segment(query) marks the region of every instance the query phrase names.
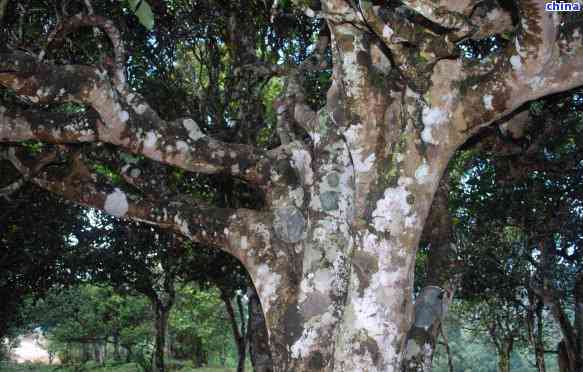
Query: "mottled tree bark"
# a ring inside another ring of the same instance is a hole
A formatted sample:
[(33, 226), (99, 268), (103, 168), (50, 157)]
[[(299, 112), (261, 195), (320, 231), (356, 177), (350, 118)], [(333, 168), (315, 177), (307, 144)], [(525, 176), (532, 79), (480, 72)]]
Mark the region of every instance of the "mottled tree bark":
[[(558, 16), (544, 12), (544, 0), (518, 0), (521, 21), (514, 40), (496, 57), (470, 67), (455, 55), (455, 40), (470, 36), (474, 27), (468, 20), (473, 2), (402, 1), (404, 8), (444, 27), (438, 34), (402, 15), (403, 7), (398, 10), (368, 1), (323, 0), (319, 9), (304, 8), (306, 14), (322, 16), (331, 32), (321, 39), (330, 42), (333, 59), (332, 85), (323, 108), (313, 112), (305, 102), (299, 79), (307, 66), (268, 69), (273, 74), (289, 73), (284, 96), (277, 104), (278, 133), (283, 145), (268, 151), (248, 145), (225, 143), (209, 137), (190, 117), (166, 122), (139, 94), (126, 90), (122, 75), (111, 79), (104, 71), (90, 66), (46, 64), (17, 51), (0, 53), (0, 84), (38, 104), (76, 102), (93, 110), (73, 114), (0, 107), (0, 142), (10, 143), (32, 139), (62, 145), (78, 143), (106, 143), (120, 150), (192, 172), (236, 177), (266, 194), (266, 205), (260, 210), (219, 208), (192, 201), (159, 199), (154, 192), (143, 196), (124, 185), (102, 185), (80, 153), (69, 164), (69, 172), (31, 171), (35, 165), (15, 149), (8, 160), (28, 179), (71, 200), (105, 210), (114, 216), (132, 218), (168, 228), (194, 241), (221, 248), (238, 258), (248, 271), (256, 287), (265, 316), (275, 371), (399, 371), (408, 352), (408, 336), (413, 320), (412, 290), (415, 255), (439, 181), (454, 151), (481, 128), (501, 119), (528, 101), (583, 84), (581, 39), (560, 39)], [(416, 304), (436, 314), (440, 287), (427, 287)], [(143, 184), (138, 172), (124, 172), (124, 180), (135, 188)], [(417, 311), (415, 325), (424, 328), (425, 313)], [(295, 134), (294, 127), (310, 136), (310, 142)], [(122, 169), (132, 169), (136, 164), (125, 164)], [(119, 39), (111, 41), (118, 52)], [(166, 322), (160, 312), (159, 324)]]

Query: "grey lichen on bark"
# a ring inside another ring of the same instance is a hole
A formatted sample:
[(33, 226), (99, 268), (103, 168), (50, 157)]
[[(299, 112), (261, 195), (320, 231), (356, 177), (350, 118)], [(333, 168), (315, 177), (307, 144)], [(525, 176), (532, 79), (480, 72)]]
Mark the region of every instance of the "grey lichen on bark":
[(289, 243), (296, 243), (303, 239), (305, 235), (306, 225), (306, 221), (301, 211), (297, 208), (289, 205), (288, 207), (278, 208), (274, 213), (273, 227), (277, 237), (283, 241)]

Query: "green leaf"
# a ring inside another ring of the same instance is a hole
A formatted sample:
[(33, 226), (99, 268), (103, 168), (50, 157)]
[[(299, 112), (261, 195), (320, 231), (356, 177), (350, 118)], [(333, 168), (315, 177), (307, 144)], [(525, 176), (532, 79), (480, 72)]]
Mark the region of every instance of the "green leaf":
[(128, 0), (130, 7), (134, 13), (138, 18), (141, 24), (149, 30), (152, 30), (154, 26), (154, 15), (150, 6), (146, 0)]

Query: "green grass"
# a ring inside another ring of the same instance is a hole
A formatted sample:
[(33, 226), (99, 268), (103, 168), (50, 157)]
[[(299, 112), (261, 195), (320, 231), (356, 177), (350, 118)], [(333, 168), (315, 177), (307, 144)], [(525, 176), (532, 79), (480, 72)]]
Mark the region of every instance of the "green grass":
[[(9, 364), (4, 362), (0, 362), (0, 371), (3, 372), (73, 372), (75, 368), (70, 368), (62, 366), (51, 366), (36, 364)], [(103, 367), (99, 367), (88, 364), (83, 371), (88, 372), (141, 372), (141, 368), (133, 363), (127, 364), (110, 365)], [(236, 369), (222, 368), (218, 367), (198, 368), (199, 369), (186, 367), (172, 371), (183, 372), (234, 372)]]

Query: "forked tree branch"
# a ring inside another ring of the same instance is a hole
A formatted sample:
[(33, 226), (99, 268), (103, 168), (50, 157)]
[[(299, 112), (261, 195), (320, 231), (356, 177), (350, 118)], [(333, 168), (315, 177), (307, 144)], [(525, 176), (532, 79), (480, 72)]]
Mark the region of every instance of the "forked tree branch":
[[(9, 196), (17, 191), (25, 185), (30, 179), (34, 177), (45, 167), (56, 159), (57, 153), (54, 151), (47, 154), (40, 159), (30, 168), (24, 173), (22, 173), (21, 178), (4, 187), (0, 188), (0, 196), (9, 199)], [(13, 148), (8, 148), (5, 152), (5, 154), (0, 154), (0, 159), (4, 159), (10, 161), (12, 164), (19, 163)]]
[(138, 93), (118, 95), (100, 70), (86, 66), (52, 66), (41, 63), (22, 53), (0, 54), (0, 84), (12, 89), (16, 94), (27, 97), (34, 103), (53, 103), (74, 102), (89, 106), (99, 114), (62, 114), (33, 112), (8, 112), (6, 108), (0, 108), (0, 141), (9, 142), (31, 139), (47, 140), (56, 143), (93, 142), (98, 141), (112, 144), (132, 153), (142, 155), (157, 161), (197, 173), (231, 175), (258, 185), (264, 185), (268, 182), (271, 166), (266, 152), (249, 145), (234, 144), (218, 141), (204, 134), (194, 120), (186, 118), (171, 122), (163, 120)]
[[(113, 74), (113, 81), (116, 88), (120, 93), (127, 92), (127, 80), (125, 72), (126, 52), (121, 34), (118, 29), (112, 21), (101, 16), (78, 14), (60, 23), (52, 32), (48, 37), (46, 49), (41, 51), (38, 56), (38, 61), (41, 62), (52, 43), (63, 39), (68, 34), (82, 27), (93, 27), (103, 30), (108, 37), (112, 45), (114, 53)], [(92, 8), (88, 7), (88, 11), (92, 12)]]

